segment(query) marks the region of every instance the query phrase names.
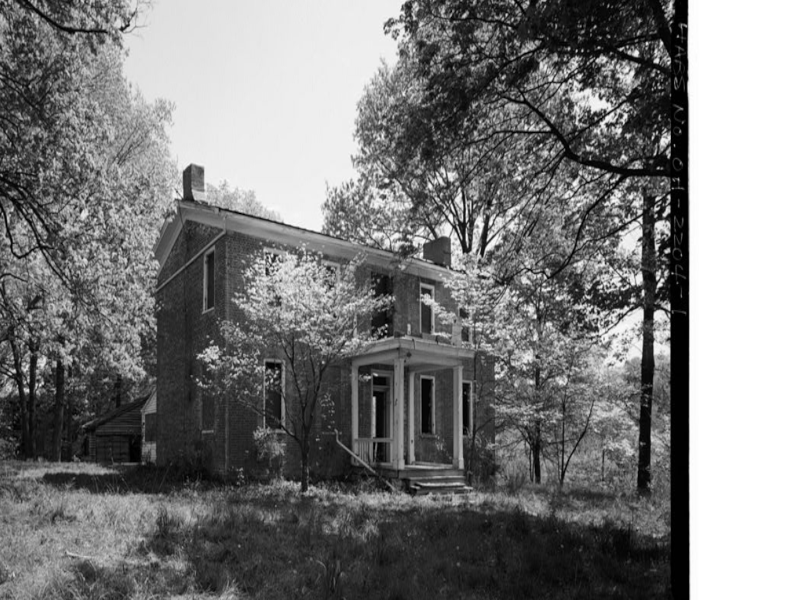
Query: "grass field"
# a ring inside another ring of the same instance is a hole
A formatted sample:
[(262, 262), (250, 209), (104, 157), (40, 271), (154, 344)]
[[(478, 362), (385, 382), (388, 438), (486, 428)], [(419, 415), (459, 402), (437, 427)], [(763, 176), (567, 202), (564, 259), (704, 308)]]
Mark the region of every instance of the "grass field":
[(550, 491), (522, 489), (517, 495), (478, 492), (462, 497), (413, 497), (380, 492), (368, 484), (315, 487), (303, 496), (296, 484), (224, 486), (190, 480), (168, 471), (144, 468), (110, 469), (93, 464), (0, 463), (0, 598), (40, 599), (71, 598), (111, 599), (124, 598), (496, 598), (669, 598), (669, 526), (667, 509), (656, 502), (621, 498), (590, 490)]

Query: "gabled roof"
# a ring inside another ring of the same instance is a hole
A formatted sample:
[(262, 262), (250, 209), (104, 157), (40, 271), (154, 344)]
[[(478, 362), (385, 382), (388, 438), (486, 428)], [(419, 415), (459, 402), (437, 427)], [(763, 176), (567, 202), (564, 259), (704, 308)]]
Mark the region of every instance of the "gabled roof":
[(176, 213), (163, 224), (159, 238), (154, 248), (154, 253), (162, 269), (186, 221), (190, 220), (229, 232), (241, 233), (277, 244), (295, 247), (303, 245), (314, 251), (333, 257), (351, 260), (357, 256), (366, 254), (369, 263), (385, 268), (395, 267), (413, 274), (441, 281), (451, 270), (423, 259), (415, 258), (401, 259), (391, 252), (361, 245), (329, 235), (232, 210), (187, 200), (178, 200)]
[(130, 411), (139, 410), (143, 407), (152, 394), (149, 394), (134, 401), (121, 406), (112, 410), (97, 418), (82, 425), (82, 429), (89, 431), (95, 430), (102, 425), (130, 412)]

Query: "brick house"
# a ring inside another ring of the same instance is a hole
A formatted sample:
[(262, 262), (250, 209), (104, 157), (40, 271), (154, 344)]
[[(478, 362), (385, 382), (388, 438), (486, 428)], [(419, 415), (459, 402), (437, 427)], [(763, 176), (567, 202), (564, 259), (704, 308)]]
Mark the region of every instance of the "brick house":
[[(420, 298), (427, 295), (456, 312), (443, 283), (450, 270), (450, 240), (444, 237), (425, 245), (423, 258), (400, 259), (391, 253), (362, 246), (316, 232), (206, 204), (202, 168), (191, 164), (184, 172), (184, 194), (173, 217), (164, 224), (154, 251), (160, 265), (156, 289), (157, 334), (157, 463), (162, 464), (182, 459), (198, 459), (213, 472), (255, 468), (253, 432), (264, 419), (249, 408), (228, 401), (205, 398), (196, 381), (202, 370), (197, 357), (211, 340), (219, 339), (219, 325), (223, 320), (244, 318), (232, 299), (244, 286), (243, 274), (253, 258), (261, 253), (287, 251), (302, 245), (339, 264), (367, 254), (356, 277), (371, 282), (377, 292), (395, 295), (394, 308), (372, 317), (372, 324), (387, 325), (387, 335), (346, 364), (335, 368), (331, 384), (332, 409), (315, 418), (316, 439), (311, 451), (311, 471), (315, 477), (336, 476), (365, 463), (391, 477), (409, 479), (434, 472), (457, 477), (463, 475), (465, 442), (478, 425), (492, 439), (494, 434), (491, 408), (482, 393), (494, 372), (468, 345), (469, 331), (457, 324), (448, 329), (436, 323), (436, 316)], [(287, 444), (286, 471), (289, 478), (299, 474), (299, 450), (294, 443)], [(263, 378), (268, 368), (285, 377), (281, 356), (274, 356), (255, 377)], [(293, 402), (290, 392), (284, 387), (286, 404)]]

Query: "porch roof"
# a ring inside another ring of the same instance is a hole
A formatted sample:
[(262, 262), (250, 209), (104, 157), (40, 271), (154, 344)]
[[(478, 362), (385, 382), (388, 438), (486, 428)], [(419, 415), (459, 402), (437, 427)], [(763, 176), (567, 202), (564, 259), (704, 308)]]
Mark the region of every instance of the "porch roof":
[(432, 370), (443, 368), (461, 366), (464, 359), (474, 359), (475, 350), (433, 340), (405, 336), (397, 338), (387, 338), (376, 342), (365, 351), (352, 359), (352, 366), (357, 367), (377, 363), (392, 361), (397, 358), (403, 358), (410, 371)]

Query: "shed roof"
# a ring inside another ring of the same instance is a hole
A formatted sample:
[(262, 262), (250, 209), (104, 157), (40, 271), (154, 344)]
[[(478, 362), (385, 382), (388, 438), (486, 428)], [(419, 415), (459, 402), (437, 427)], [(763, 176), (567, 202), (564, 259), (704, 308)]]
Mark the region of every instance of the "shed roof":
[[(149, 394), (134, 401), (119, 407), (83, 425), (82, 428), (87, 431), (95, 431), (100, 427), (110, 422), (121, 418), (127, 415), (133, 411), (140, 411), (147, 401), (151, 394)], [(137, 415), (139, 426), (141, 417)]]

